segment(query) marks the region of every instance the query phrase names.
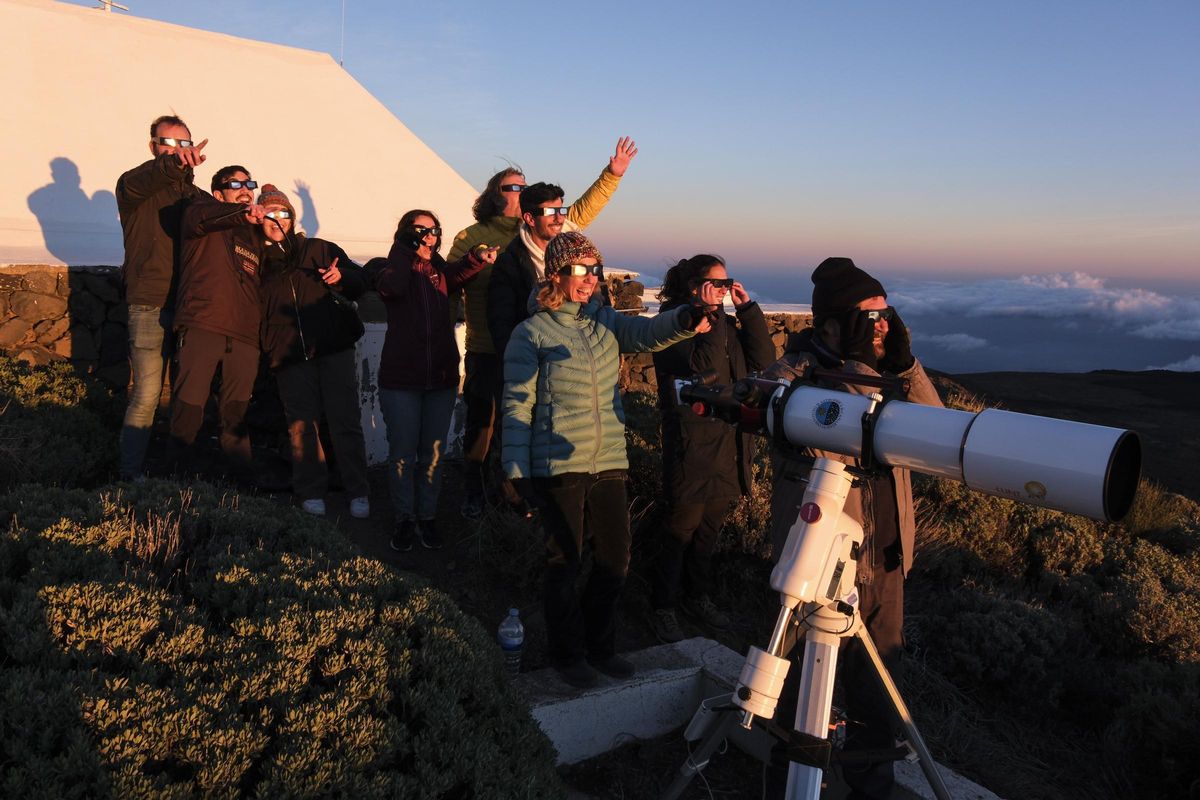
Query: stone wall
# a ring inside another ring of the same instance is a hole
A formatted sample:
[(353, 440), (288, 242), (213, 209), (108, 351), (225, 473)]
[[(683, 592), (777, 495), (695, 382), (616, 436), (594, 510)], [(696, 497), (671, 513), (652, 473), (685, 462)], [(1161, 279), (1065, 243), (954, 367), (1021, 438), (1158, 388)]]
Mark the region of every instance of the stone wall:
[(37, 265), (0, 265), (0, 350), (30, 364), (45, 364), (51, 361), (67, 359), (82, 373), (95, 375), (115, 387), (124, 387), (128, 381), (127, 307), (124, 303), (120, 267), (72, 267)]

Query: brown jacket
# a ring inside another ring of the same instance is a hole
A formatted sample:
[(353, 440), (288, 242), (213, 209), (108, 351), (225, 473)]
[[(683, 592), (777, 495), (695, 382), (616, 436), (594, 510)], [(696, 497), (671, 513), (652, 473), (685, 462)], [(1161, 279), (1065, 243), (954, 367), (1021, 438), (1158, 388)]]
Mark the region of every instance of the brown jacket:
[[(773, 558), (777, 558), (797, 517), (806, 488), (803, 478), (807, 477), (810, 464), (801, 460), (787, 457), (779, 448), (773, 448), (773, 481), (771, 534)], [(903, 558), (902, 567), (905, 576), (911, 568), (915, 546), (916, 526), (910, 471), (902, 468), (892, 468)], [(807, 366), (818, 364), (817, 357), (809, 348), (812, 330), (789, 336), (783, 356), (763, 374), (767, 377), (792, 380), (798, 377)], [(941, 400), (919, 361), (915, 361), (912, 367), (898, 376), (910, 381), (910, 391), (900, 400), (941, 407)], [(863, 526), (865, 539), (869, 542), (872, 532), (872, 515), (868, 512), (873, 501), (862, 488), (852, 486), (847, 497), (845, 511)], [(841, 371), (870, 376), (879, 376), (876, 371), (858, 361), (845, 361), (835, 367)], [(809, 448), (804, 452), (811, 457), (825, 457), (847, 464), (857, 464), (857, 460), (844, 455)], [(872, 548), (863, 546), (859, 561), (858, 580), (870, 580), (871, 571), (865, 562), (872, 557)], [(873, 390), (855, 385), (830, 383), (826, 387), (857, 394), (866, 394)]]
[(211, 198), (193, 201), (184, 213), (181, 227), (182, 251), (175, 326), (176, 330), (195, 328), (227, 336), (255, 347), (259, 346), (261, 311), (259, 292), (259, 268), (263, 247), (261, 229), (248, 223), (244, 214), (245, 206), (237, 203), (224, 203)]
[(194, 186), (192, 168), (182, 166), (174, 155), (165, 154), (127, 171), (118, 179), (115, 193), (123, 232), (125, 255), (123, 270), (127, 300), (128, 304), (170, 308), (173, 304), (179, 239), (179, 226), (183, 210), (190, 200), (205, 196), (203, 191)]

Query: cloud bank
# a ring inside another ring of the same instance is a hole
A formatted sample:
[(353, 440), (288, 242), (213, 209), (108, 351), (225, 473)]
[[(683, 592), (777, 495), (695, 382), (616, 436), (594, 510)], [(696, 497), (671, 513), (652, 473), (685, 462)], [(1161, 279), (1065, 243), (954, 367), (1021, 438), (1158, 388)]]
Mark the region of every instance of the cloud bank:
[(1181, 372), (1200, 372), (1200, 355), (1193, 355), (1186, 359), (1162, 366), (1149, 366), (1145, 368), (1148, 370), (1163, 370)]
[(906, 314), (954, 314), (970, 317), (1005, 316), (1032, 316), (1069, 322), (1071, 318), (1088, 317), (1117, 326), (1129, 334), (1143, 338), (1200, 341), (1200, 298), (1167, 296), (1150, 290), (1113, 288), (1106, 285), (1105, 280), (1080, 272), (1025, 276), (1009, 279), (992, 279), (968, 283), (939, 281), (893, 281), (888, 298)]
[(988, 346), (988, 341), (982, 338), (963, 333), (939, 334), (922, 334), (914, 332), (912, 337), (914, 342), (920, 344), (929, 344), (953, 352), (966, 352), (983, 348)]

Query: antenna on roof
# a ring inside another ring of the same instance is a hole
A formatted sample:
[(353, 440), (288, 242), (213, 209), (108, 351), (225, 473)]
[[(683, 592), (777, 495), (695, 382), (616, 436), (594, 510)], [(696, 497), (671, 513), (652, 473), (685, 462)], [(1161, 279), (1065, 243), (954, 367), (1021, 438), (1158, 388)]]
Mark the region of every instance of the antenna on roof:
[(344, 66), (344, 52), (345, 30), (345, 12), (346, 0), (342, 0), (341, 9), (342, 13), (341, 18), (341, 40), (339, 62), (339, 66)]
[(100, 5), (95, 8), (98, 10), (102, 9), (110, 14), (114, 7), (123, 11), (129, 11), (128, 7), (112, 0), (99, 0)]

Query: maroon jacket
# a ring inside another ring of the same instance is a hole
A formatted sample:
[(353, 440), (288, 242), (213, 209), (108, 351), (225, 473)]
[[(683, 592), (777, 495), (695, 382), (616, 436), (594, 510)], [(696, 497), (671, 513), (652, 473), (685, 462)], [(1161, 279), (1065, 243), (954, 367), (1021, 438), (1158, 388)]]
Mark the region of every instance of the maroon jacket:
[(448, 293), (458, 289), (486, 265), (469, 254), (451, 265), (435, 252), (431, 260), (419, 259), (415, 252), (402, 244), (394, 244), (385, 265), (375, 276), (376, 289), (386, 308), (388, 325), (382, 350), (379, 377), (379, 388), (398, 390), (420, 390), (456, 388), (459, 380), (459, 351), (449, 319)]
[(244, 204), (224, 203), (210, 198), (193, 201), (184, 212), (181, 225), (182, 252), (175, 321), (176, 330), (194, 328), (220, 334), (256, 347), (259, 343), (261, 312), (259, 293), (259, 268), (263, 247), (261, 229), (246, 222)]

